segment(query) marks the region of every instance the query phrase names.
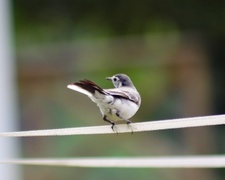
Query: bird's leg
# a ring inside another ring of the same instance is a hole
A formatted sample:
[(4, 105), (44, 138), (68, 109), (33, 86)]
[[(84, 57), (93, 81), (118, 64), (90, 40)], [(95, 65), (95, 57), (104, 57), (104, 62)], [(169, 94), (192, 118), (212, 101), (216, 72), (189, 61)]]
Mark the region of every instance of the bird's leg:
[(116, 113), (117, 116), (125, 121), (126, 121), (127, 125), (129, 126), (131, 130), (131, 134), (133, 134), (133, 130), (131, 126), (129, 125), (133, 122), (128, 119), (124, 119), (120, 117), (120, 114), (118, 110)]
[(127, 119), (124, 120), (126, 121), (128, 126), (129, 126), (131, 130), (131, 134), (133, 134), (133, 130), (130, 124), (133, 122)]
[(114, 126), (115, 126), (115, 122), (111, 121), (107, 119), (106, 115), (104, 115), (103, 118), (103, 120), (111, 124), (112, 125), (111, 128), (114, 132), (115, 131)]

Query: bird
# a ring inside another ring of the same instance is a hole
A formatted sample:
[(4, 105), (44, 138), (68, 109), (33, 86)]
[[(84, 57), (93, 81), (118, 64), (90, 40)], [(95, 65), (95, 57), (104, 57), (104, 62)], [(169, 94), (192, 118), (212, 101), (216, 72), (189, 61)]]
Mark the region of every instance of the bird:
[(125, 121), (128, 125), (133, 122), (129, 119), (134, 116), (138, 110), (141, 104), (141, 97), (130, 78), (125, 74), (116, 74), (111, 77), (107, 77), (106, 79), (112, 81), (114, 88), (110, 89), (104, 89), (99, 86), (95, 83), (91, 81), (86, 79), (75, 82), (68, 85), (67, 88), (78, 92), (88, 96), (94, 103), (96, 103), (99, 108), (102, 115), (103, 120), (111, 124), (111, 128), (114, 132), (114, 127), (118, 121)]

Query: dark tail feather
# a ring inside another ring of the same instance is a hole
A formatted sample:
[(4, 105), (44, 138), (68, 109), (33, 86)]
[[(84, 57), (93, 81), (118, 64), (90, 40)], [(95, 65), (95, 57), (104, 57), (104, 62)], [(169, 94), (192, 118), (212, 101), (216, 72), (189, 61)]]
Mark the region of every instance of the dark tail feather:
[(104, 90), (96, 84), (93, 82), (89, 80), (81, 80), (78, 82), (76, 82), (72, 84), (80, 87), (84, 89), (92, 94), (94, 94), (96, 90), (100, 93), (105, 94), (106, 94)]

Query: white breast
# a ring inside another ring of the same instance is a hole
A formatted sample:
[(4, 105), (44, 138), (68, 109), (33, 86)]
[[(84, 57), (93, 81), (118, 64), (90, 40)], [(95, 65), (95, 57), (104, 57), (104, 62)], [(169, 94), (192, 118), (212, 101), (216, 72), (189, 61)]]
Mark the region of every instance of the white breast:
[[(112, 103), (98, 102), (97, 105), (99, 107), (102, 114), (102, 115), (106, 115), (109, 119), (114, 121), (123, 120), (127, 120), (131, 118), (137, 111), (139, 109), (138, 105), (134, 103), (131, 101), (124, 99), (115, 99)], [(119, 114), (119, 118), (118, 116)]]
[[(137, 111), (139, 108), (139, 106), (133, 102), (127, 99), (123, 98), (114, 98), (113, 96), (109, 95), (102, 94), (97, 91), (95, 91), (95, 94), (89, 97), (92, 101), (96, 103), (100, 110), (102, 115), (106, 115), (108, 119), (112, 121), (127, 120), (131, 118)], [(119, 114), (119, 118), (118, 116)]]

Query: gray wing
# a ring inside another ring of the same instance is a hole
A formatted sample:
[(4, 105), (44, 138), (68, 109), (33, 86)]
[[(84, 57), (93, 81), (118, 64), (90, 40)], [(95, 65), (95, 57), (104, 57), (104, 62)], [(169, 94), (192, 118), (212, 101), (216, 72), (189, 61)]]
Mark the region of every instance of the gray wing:
[(135, 91), (132, 88), (131, 91), (126, 90), (122, 90), (118, 88), (116, 89), (106, 89), (108, 90), (104, 89), (105, 93), (106, 92), (110, 95), (115, 96), (113, 97), (123, 98), (131, 101), (138, 105), (140, 105), (140, 101), (141, 101), (139, 93)]

